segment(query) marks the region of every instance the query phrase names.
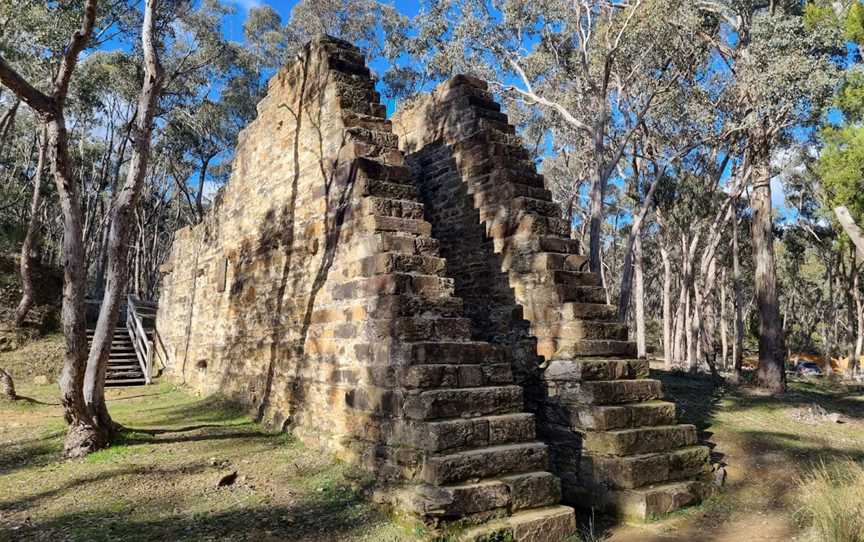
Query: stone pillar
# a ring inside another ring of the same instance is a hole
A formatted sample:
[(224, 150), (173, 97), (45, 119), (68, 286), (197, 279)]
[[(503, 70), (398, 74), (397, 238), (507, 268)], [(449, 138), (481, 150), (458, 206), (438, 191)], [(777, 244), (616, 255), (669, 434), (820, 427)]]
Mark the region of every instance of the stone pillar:
[[(635, 344), (627, 340), (628, 328), (615, 320), (615, 307), (606, 304), (600, 277), (587, 271), (586, 258), (578, 254), (578, 242), (570, 238), (570, 228), (518, 137), (483, 81), (459, 75), (394, 115), (394, 127), (427, 207), (435, 236), (446, 242), (443, 251), (454, 264), (448, 267), (448, 275), (454, 278), (456, 291), (463, 297), (474, 335), (511, 351), (514, 372), (526, 391), (528, 409), (538, 415), (538, 433), (550, 449), (553, 469), (562, 481), (565, 501), (573, 505), (609, 507), (628, 517), (642, 518), (662, 514), (698, 500), (709, 487), (702, 482), (708, 467), (708, 448), (697, 445), (695, 426), (676, 424), (674, 403), (663, 401), (660, 382), (648, 378), (648, 362), (635, 359)], [(526, 353), (525, 344), (535, 344), (535, 351)]]

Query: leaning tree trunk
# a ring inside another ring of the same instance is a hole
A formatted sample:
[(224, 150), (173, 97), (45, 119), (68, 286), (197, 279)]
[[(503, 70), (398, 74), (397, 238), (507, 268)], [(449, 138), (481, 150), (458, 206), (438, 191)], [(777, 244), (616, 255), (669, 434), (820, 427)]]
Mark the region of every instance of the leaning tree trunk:
[(39, 210), (41, 203), (41, 188), (47, 145), (47, 134), (45, 125), (42, 126), (38, 155), (37, 166), (34, 176), (34, 183), (30, 209), (30, 215), (27, 228), (20, 255), (20, 274), (22, 289), (22, 297), (17, 307), (15, 315), (15, 326), (19, 328), (23, 326), (25, 319), (33, 304), (34, 294), (32, 267), (36, 233), (39, 226)]
[(108, 242), (108, 260), (105, 291), (87, 365), (84, 393), (89, 411), (98, 426), (109, 434), (114, 432), (115, 426), (109, 415), (105, 402), (104, 389), (107, 364), (120, 305), (128, 282), (128, 261), (129, 241), (135, 210), (141, 191), (150, 155), (153, 118), (163, 82), (163, 75), (153, 41), (153, 21), (157, 0), (146, 0), (142, 30), (142, 40), (144, 57), (145, 77), (138, 101), (133, 140), (133, 155), (125, 183), (115, 200)]
[(780, 317), (773, 243), (773, 228), (770, 179), (766, 174), (754, 184), (751, 196), (751, 205), (754, 211), (752, 226), (753, 257), (755, 266), (754, 287), (759, 315), (759, 350), (758, 385), (774, 392), (784, 392), (786, 387), (784, 334)]

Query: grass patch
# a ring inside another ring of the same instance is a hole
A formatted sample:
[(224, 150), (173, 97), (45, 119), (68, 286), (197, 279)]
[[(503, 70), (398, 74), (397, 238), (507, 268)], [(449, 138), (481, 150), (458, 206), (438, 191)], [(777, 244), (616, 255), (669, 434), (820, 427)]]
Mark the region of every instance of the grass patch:
[(821, 463), (799, 479), (798, 499), (801, 504), (799, 514), (804, 524), (812, 529), (820, 540), (836, 542), (859, 542), (864, 540), (864, 464), (849, 459), (828, 464)]

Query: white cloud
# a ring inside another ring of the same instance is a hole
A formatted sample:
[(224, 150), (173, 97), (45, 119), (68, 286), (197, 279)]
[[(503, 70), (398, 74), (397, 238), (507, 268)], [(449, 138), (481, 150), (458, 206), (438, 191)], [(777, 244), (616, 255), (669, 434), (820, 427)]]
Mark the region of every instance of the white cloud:
[(265, 4), (260, 0), (232, 0), (231, 4), (232, 3), (237, 6), (248, 12), (249, 11), (254, 8), (262, 7)]

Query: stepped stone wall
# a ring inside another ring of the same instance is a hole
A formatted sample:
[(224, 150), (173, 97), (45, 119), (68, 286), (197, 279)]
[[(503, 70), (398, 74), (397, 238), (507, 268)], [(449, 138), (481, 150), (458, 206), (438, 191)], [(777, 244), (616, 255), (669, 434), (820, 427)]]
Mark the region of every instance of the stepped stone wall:
[[(529, 362), (527, 324), (502, 309), (490, 317), (481, 333), (472, 330), (477, 314), (466, 317), (463, 298), (458, 297), (422, 202), (360, 52), (345, 42), (322, 36), (308, 45), (299, 59), (270, 80), (268, 96), (258, 105), (258, 118), (240, 134), (231, 179), (201, 224), (178, 231), (165, 274), (156, 325), (169, 357), (169, 376), (206, 394), (220, 393), (249, 406), (263, 419), (376, 472), (384, 498), (433, 525), (457, 522), (469, 527), (465, 539), (563, 540), (574, 530), (574, 509), (560, 505), (561, 484), (549, 470), (549, 448), (535, 437), (535, 416), (525, 409), (525, 383), (537, 369)], [(506, 299), (507, 285), (489, 283), (469, 296), (488, 291)], [(456, 79), (452, 92), (474, 92)], [(480, 258), (472, 262), (491, 273), (492, 265)]]
[(712, 487), (706, 483), (709, 449), (698, 445), (695, 426), (676, 424), (675, 404), (663, 401), (660, 381), (648, 379), (648, 362), (635, 358), (635, 344), (629, 341), (627, 326), (616, 321), (615, 307), (607, 304), (600, 277), (589, 272), (576, 240), (570, 239), (570, 228), (514, 130), (482, 81), (460, 75), (393, 115), (394, 129), (417, 182), (435, 238), (441, 242), (442, 255), (448, 259), (448, 276), (455, 278), (455, 291), (464, 301), (473, 337), (505, 348), (511, 353), (514, 373), (525, 391), (527, 408), (537, 415), (539, 437), (549, 446), (554, 472), (561, 477), (565, 503), (609, 508), (629, 518), (646, 519), (698, 501)]

